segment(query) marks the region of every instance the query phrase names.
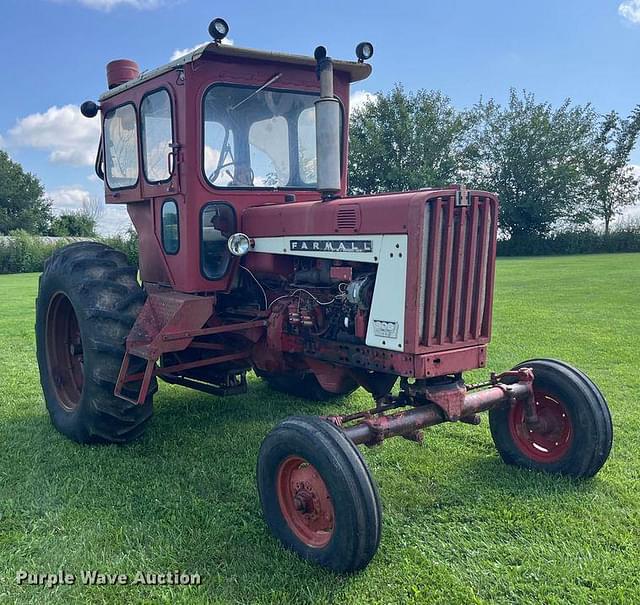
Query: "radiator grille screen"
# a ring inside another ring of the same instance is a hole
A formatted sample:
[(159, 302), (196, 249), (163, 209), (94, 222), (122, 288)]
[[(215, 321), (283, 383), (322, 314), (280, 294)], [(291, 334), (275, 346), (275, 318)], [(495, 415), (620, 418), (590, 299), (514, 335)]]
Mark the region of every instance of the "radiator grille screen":
[(491, 312), (497, 225), (497, 204), (493, 198), (470, 195), (468, 206), (457, 206), (455, 196), (435, 198), (427, 202), (425, 232), (426, 258), (422, 299), (425, 306), (421, 324), (421, 344), (426, 346), (471, 342), (490, 337)]

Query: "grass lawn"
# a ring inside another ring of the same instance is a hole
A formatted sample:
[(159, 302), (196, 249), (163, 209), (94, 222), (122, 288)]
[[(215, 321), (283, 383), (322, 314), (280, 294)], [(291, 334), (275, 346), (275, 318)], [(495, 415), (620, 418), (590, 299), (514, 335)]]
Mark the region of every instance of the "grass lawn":
[[(287, 415), (327, 413), (327, 407), (280, 396), (253, 377), (248, 395), (220, 399), (162, 383), (155, 401), (155, 417), (145, 438), (130, 446), (87, 447), (70, 442), (54, 431), (45, 412), (35, 363), (33, 323), (37, 280), (36, 274), (0, 276), (0, 602), (228, 603), (640, 603), (640, 374), (637, 369), (640, 350), (640, 254), (499, 260), (490, 369), (502, 370), (533, 356), (557, 357), (579, 366), (599, 385), (610, 403), (614, 426), (614, 449), (608, 462), (594, 479), (582, 482), (509, 468), (500, 461), (491, 441), (486, 418), (480, 426), (446, 425), (429, 429), (423, 446), (397, 438), (364, 453), (381, 490), (384, 511), (383, 536), (378, 554), (363, 574), (339, 578), (286, 553), (269, 534), (261, 518), (254, 474), (258, 445), (272, 426)], [(47, 588), (15, 585), (16, 571), (55, 572), (60, 568), (76, 574), (93, 569), (111, 573), (180, 570), (202, 574), (199, 587), (139, 586)], [(354, 410), (370, 405), (363, 390), (329, 407), (331, 411)]]

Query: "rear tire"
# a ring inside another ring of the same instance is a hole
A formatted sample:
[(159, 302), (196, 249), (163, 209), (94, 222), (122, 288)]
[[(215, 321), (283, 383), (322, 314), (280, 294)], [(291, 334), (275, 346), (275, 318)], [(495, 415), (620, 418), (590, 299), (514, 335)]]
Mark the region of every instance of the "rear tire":
[(339, 428), (317, 417), (289, 417), (272, 430), (263, 441), (258, 458), (257, 473), (258, 490), (265, 519), (273, 534), (287, 547), (303, 558), (337, 572), (349, 573), (362, 569), (370, 562), (379, 545), (381, 529), (381, 507), (377, 488), (358, 449)]
[[(41, 385), (52, 423), (62, 434), (79, 443), (125, 443), (141, 435), (152, 414), (152, 395), (158, 387), (154, 378), (147, 399), (142, 405), (135, 405), (113, 395), (114, 388), (125, 351), (125, 340), (145, 300), (144, 292), (136, 280), (136, 269), (128, 265), (125, 255), (105, 245), (94, 242), (80, 242), (56, 251), (48, 260), (40, 280), (36, 309), (36, 343)], [(144, 361), (133, 358), (131, 372), (143, 371)], [(133, 383), (127, 394), (134, 395), (139, 384)]]
[(591, 477), (597, 473), (609, 456), (613, 438), (610, 412), (603, 396), (595, 384), (582, 372), (565, 363), (549, 359), (534, 359), (520, 364), (515, 368), (532, 367), (535, 376), (533, 386), (536, 399), (536, 408), (541, 424), (537, 426), (528, 426), (525, 418), (523, 401), (510, 406), (494, 409), (489, 412), (490, 429), (495, 444), (504, 462), (515, 466), (578, 477)]
[(358, 387), (355, 382), (340, 392), (336, 393), (328, 391), (322, 387), (313, 372), (277, 374), (264, 372), (256, 369), (255, 371), (256, 375), (266, 382), (272, 389), (286, 394), (314, 401), (329, 401), (341, 397), (347, 396), (354, 392)]

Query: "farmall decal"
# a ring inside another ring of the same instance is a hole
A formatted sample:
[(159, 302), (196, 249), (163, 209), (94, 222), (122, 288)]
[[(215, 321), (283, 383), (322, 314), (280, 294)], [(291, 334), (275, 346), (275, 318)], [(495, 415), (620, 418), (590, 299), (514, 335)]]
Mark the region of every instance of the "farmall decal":
[(372, 253), (372, 240), (290, 240), (289, 245), (291, 251), (310, 251), (331, 252), (362, 253)]

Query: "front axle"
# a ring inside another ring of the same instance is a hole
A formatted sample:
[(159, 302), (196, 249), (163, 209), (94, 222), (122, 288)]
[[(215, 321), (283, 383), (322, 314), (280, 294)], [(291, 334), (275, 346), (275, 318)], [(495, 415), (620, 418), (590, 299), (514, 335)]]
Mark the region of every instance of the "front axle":
[[(349, 415), (327, 417), (329, 421), (342, 428), (351, 441), (357, 445), (363, 444), (371, 446), (379, 444), (386, 438), (398, 436), (421, 442), (423, 428), (449, 421), (459, 421), (475, 424), (479, 422), (478, 413), (504, 405), (522, 401), (526, 410), (527, 422), (535, 426), (538, 420), (536, 415), (533, 388), (534, 372), (527, 367), (493, 376), (486, 385), (472, 385), (467, 387), (459, 380), (435, 386), (429, 386), (418, 381), (412, 384), (403, 383), (403, 387), (397, 396), (388, 395), (380, 400), (376, 409)], [(409, 409), (390, 414), (385, 411), (404, 406), (413, 406)], [(489, 387), (480, 390), (481, 386)]]

